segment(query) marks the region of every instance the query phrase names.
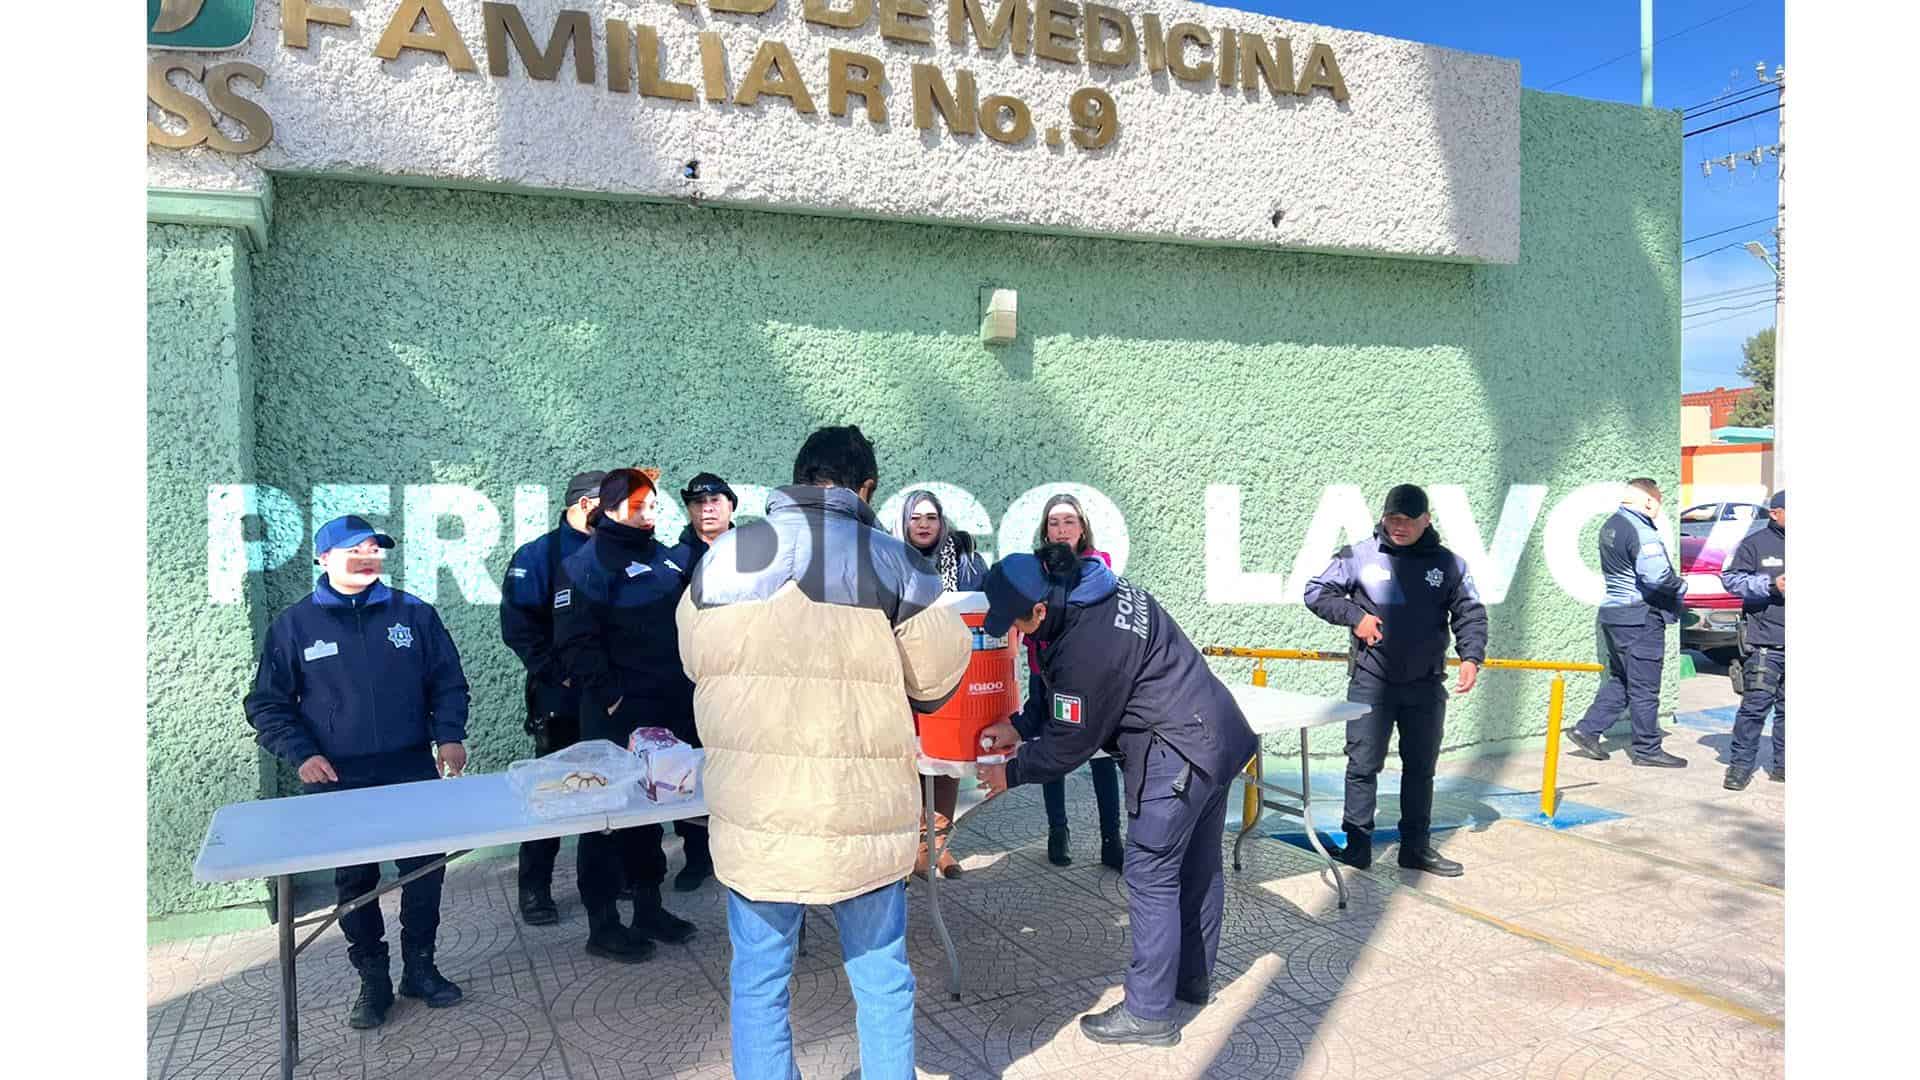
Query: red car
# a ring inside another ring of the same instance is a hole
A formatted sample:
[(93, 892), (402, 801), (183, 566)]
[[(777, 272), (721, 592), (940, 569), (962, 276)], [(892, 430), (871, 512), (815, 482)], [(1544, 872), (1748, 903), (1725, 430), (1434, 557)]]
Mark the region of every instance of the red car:
[(1740, 540), (1767, 521), (1765, 508), (1755, 503), (1723, 502), (1694, 506), (1682, 512), (1680, 520), (1681, 571), (1687, 582), (1681, 631), (1682, 646), (1706, 651), (1734, 646), (1742, 601), (1726, 592), (1719, 576)]

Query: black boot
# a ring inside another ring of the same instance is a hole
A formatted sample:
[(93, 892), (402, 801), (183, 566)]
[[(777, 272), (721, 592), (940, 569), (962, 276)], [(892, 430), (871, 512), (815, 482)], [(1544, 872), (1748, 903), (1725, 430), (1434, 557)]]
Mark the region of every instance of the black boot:
[(403, 947), (403, 974), (399, 989), (400, 995), (424, 1000), (430, 1008), (445, 1008), (458, 1003), (464, 997), (460, 987), (445, 978), (438, 970), (434, 961), (434, 947), (430, 946)]
[(1146, 1020), (1134, 1016), (1123, 1001), (1102, 1013), (1082, 1017), (1079, 1024), (1083, 1032), (1092, 1041), (1108, 1044), (1138, 1044), (1163, 1047), (1175, 1045), (1180, 1041), (1180, 1031), (1171, 1020)]
[(530, 926), (541, 926), (552, 925), (558, 922), (557, 907), (552, 897), (550, 886), (530, 887), (524, 886), (519, 889), (519, 905), (523, 921)]
[(1786, 779), (1786, 773), (1784, 763), (1768, 770), (1769, 781), (1785, 783)]
[(591, 955), (623, 963), (640, 963), (650, 958), (654, 952), (654, 944), (643, 935), (631, 934), (621, 922), (617, 908), (610, 907), (600, 911), (589, 911), (588, 918), (590, 932), (585, 950)]
[(1117, 829), (1113, 831), (1103, 831), (1101, 843), (1101, 861), (1104, 866), (1116, 871), (1124, 871), (1124, 846)]
[(1750, 782), (1754, 771), (1752, 767), (1743, 767), (1735, 765), (1728, 768), (1723, 781), (1723, 787), (1728, 790), (1739, 791), (1746, 789)]
[(1072, 864), (1072, 859), (1069, 853), (1070, 831), (1067, 826), (1054, 826), (1049, 828), (1048, 837), (1048, 860), (1052, 865), (1064, 867)]
[(664, 909), (658, 886), (637, 888), (632, 928), (633, 932), (671, 944), (683, 944), (695, 936), (698, 928), (690, 922), (678, 918)]
[(1686, 759), (1662, 750), (1649, 755), (1636, 756), (1630, 755), (1633, 766), (1668, 768), (1682, 768), (1687, 767), (1689, 763)]
[(394, 990), (390, 975), (388, 954), (383, 946), (378, 955), (355, 958), (349, 957), (360, 976), (360, 988), (351, 1006), (348, 1022), (351, 1028), (362, 1030), (376, 1028), (383, 1025), (394, 1002)]

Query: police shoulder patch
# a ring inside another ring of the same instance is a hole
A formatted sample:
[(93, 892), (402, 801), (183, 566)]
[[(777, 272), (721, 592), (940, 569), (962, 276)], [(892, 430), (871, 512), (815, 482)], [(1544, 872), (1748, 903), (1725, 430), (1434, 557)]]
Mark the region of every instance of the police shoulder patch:
[(557, 610), (570, 606), (571, 598), (571, 589), (564, 589), (556, 592), (553, 598), (553, 607)]
[(508, 572), (510, 577), (522, 579), (526, 578), (528, 572), (526, 568), (522, 567), (511, 567)]

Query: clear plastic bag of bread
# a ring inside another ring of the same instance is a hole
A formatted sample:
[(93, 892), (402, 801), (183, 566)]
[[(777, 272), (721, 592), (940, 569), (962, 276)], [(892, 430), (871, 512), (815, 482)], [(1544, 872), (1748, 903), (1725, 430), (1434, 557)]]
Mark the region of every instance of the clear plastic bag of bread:
[(546, 819), (622, 809), (630, 802), (642, 776), (642, 764), (635, 756), (609, 740), (583, 741), (540, 758), (513, 762), (508, 769), (509, 782), (535, 817)]

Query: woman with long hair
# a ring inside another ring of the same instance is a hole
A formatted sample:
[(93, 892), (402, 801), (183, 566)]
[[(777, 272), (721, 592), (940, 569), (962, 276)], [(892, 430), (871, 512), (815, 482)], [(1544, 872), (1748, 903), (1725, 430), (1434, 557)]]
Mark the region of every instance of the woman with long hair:
[[(1096, 557), (1111, 568), (1111, 555), (1096, 548), (1092, 526), (1078, 500), (1065, 493), (1052, 496), (1046, 503), (1033, 541), (1036, 553), (1051, 543), (1067, 544), (1078, 557)], [(1089, 762), (1097, 802), (1101, 839), (1101, 863), (1117, 871), (1123, 868), (1124, 852), (1119, 823), (1119, 769), (1111, 757), (1096, 757)], [(1065, 778), (1042, 784), (1043, 800), (1048, 821), (1048, 860), (1055, 866), (1071, 866), (1070, 837), (1065, 804)], [(1041, 643), (1032, 637), (1025, 638), (1029, 671), (1029, 697), (1043, 693), (1039, 684)]]
[[(910, 492), (902, 504), (899, 537), (928, 561), (940, 578), (944, 592), (979, 592), (987, 568), (971, 534), (951, 527), (939, 498), (925, 489)], [(937, 868), (944, 878), (955, 878), (963, 869), (945, 845), (957, 803), (959, 780), (954, 777), (934, 777), (935, 830), (943, 845)], [(914, 873), (924, 878), (929, 867), (929, 853), (923, 840)]]

